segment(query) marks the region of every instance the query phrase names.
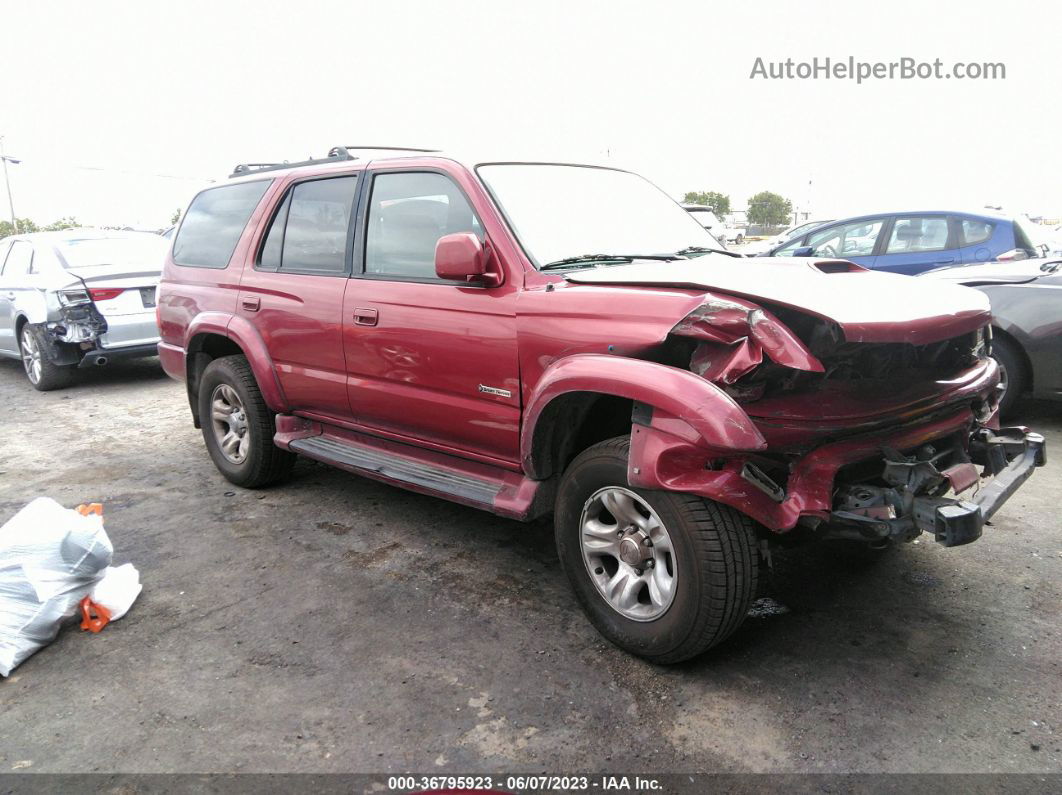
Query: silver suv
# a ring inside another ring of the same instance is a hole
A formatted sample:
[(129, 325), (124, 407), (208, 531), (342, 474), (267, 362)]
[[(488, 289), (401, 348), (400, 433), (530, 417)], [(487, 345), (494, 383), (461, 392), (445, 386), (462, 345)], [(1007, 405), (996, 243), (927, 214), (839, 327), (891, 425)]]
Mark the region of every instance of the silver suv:
[(157, 355), (158, 331), (155, 313), (155, 295), (168, 242), (155, 234), (77, 229), (8, 237), (0, 241), (0, 356), (22, 359), (29, 382), (41, 392), (67, 385), (78, 367), (103, 365), (114, 359)]

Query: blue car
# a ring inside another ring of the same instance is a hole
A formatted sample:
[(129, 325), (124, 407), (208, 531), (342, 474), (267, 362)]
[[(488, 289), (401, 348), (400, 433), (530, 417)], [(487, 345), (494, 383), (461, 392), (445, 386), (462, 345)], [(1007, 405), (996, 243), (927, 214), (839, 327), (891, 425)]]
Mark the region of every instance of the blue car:
[(917, 211), (867, 215), (833, 222), (813, 229), (796, 238), (789, 239), (762, 256), (808, 256), (846, 259), (871, 269), (906, 274), (916, 274), (933, 269), (966, 263), (1044, 256), (1039, 228), (1027, 219), (992, 213), (972, 213), (941, 211)]

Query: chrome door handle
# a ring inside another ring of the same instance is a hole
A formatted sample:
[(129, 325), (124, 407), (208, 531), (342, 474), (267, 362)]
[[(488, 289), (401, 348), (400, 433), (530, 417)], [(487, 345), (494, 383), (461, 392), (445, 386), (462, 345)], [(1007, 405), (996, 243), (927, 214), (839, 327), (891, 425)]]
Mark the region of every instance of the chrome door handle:
[(251, 312), (255, 312), (259, 310), (261, 305), (260, 298), (256, 297), (243, 297), (241, 300), (241, 305), (243, 309)]
[(378, 310), (370, 308), (355, 308), (353, 312), (353, 319), (355, 324), (369, 326), (375, 326), (378, 322)]

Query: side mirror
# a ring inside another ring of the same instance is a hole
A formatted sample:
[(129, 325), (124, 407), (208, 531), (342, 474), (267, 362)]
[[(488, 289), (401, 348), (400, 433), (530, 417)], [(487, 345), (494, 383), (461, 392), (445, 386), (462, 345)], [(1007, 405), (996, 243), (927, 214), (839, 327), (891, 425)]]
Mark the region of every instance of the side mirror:
[(493, 286), (501, 282), (497, 274), (488, 272), (488, 263), (490, 259), (490, 252), (483, 245), (476, 235), (469, 233), (456, 233), (443, 236), (437, 242), (435, 252), (435, 268), (437, 276), (442, 279), (456, 281), (481, 282)]
[(795, 249), (792, 254), (793, 257), (811, 257), (815, 256), (815, 249), (811, 246), (803, 246)]

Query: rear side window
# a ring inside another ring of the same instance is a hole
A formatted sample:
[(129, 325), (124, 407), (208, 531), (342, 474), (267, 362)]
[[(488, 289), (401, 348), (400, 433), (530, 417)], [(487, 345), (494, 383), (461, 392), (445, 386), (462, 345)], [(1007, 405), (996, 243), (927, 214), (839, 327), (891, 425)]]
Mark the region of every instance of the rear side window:
[(972, 245), (984, 242), (992, 236), (994, 229), (994, 225), (990, 222), (974, 219), (962, 219), (961, 226), (963, 241), (962, 245)]
[(260, 254), (258, 265), (259, 269), (316, 274), (341, 274), (346, 272), (346, 248), (351, 215), (356, 189), (356, 177), (350, 176), (298, 183), (289, 191), (273, 219)]
[(208, 189), (202, 192), (192, 201), (181, 224), (173, 246), (173, 259), (177, 265), (220, 269), (226, 268), (246, 224), (270, 183), (268, 179)]
[(885, 254), (891, 254), (939, 251), (947, 249), (948, 235), (948, 227), (947, 218), (940, 216), (918, 217), (896, 218)]
[(33, 254), (33, 245), (23, 241), (14, 241), (3, 268), (3, 276), (8, 277), (15, 277), (31, 273)]

